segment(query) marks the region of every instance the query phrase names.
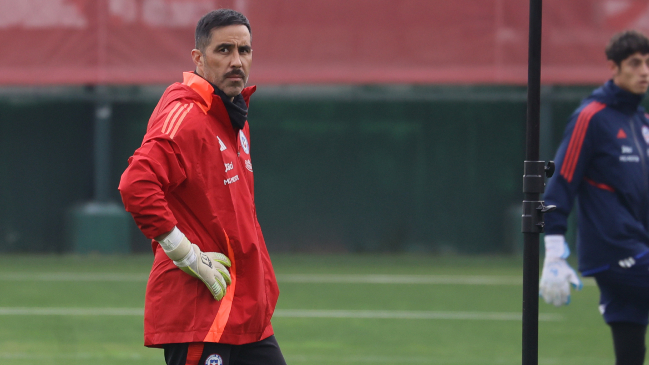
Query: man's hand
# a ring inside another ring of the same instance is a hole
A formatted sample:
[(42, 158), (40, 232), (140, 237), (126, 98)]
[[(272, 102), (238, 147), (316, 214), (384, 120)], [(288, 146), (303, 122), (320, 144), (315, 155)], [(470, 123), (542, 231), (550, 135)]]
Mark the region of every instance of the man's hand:
[(540, 294), (547, 303), (552, 304), (558, 307), (562, 305), (566, 305), (570, 303), (570, 285), (579, 290), (581, 290), (582, 284), (576, 273), (568, 264), (564, 259), (559, 259), (548, 261), (546, 258), (544, 265), (540, 282)]
[(569, 265), (565, 259), (569, 256), (570, 252), (563, 235), (546, 235), (545, 240), (546, 254), (540, 284), (540, 294), (547, 303), (557, 306), (566, 305), (570, 303), (570, 285), (580, 291), (583, 286), (577, 274)]
[(203, 281), (210, 291), (216, 300), (221, 300), (224, 296), (226, 292), (226, 287), (231, 284), (231, 278), (226, 266), (230, 268), (231, 262), (224, 254), (213, 252), (202, 252), (197, 245), (191, 243), (185, 238), (191, 249), (187, 256), (196, 258), (192, 262), (184, 266), (186, 262), (182, 260), (174, 262), (181, 270), (190, 275)]
[(202, 252), (197, 245), (193, 244), (175, 227), (172, 232), (159, 241), (165, 252), (181, 270), (190, 275), (201, 280), (208, 288), (215, 299), (220, 300), (225, 296), (227, 285), (231, 284), (231, 277), (226, 267), (231, 267), (231, 262), (224, 254), (213, 252)]

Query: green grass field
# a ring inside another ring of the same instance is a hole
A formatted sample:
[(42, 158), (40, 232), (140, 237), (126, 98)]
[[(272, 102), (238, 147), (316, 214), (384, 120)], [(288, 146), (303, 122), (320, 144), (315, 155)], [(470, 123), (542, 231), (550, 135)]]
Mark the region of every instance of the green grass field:
[[(522, 259), (518, 257), (404, 256), (329, 255), (325, 256), (290, 255), (272, 255), (281, 292), (273, 323), (278, 341), (289, 364), (521, 364)], [(153, 256), (26, 256), (0, 255), (0, 365), (16, 365), (30, 363), (65, 364), (164, 364), (162, 350), (143, 348), (143, 308), (146, 279)], [(586, 280), (584, 290), (573, 295), (570, 306), (558, 309), (544, 303), (540, 303), (539, 342), (539, 364), (614, 364), (610, 332), (597, 311), (598, 291), (591, 280)]]

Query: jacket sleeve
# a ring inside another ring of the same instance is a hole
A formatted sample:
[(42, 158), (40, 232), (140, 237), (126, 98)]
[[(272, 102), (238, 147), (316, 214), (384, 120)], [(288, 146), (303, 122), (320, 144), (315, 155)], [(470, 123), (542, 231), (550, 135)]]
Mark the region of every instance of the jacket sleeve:
[(597, 145), (597, 118), (595, 114), (606, 106), (597, 102), (592, 102), (583, 108), (580, 112), (575, 114), (567, 127), (562, 141), (555, 157), (556, 171), (553, 177), (549, 180), (544, 197), (546, 204), (551, 205), (556, 205), (557, 209), (544, 215), (546, 234), (565, 234), (567, 227), (567, 221), (573, 205), (578, 189), (584, 178), (589, 163)]
[(182, 157), (172, 141), (164, 139), (152, 139), (145, 142), (134, 154), (129, 160), (129, 165), (122, 175), (119, 188), (125, 208), (133, 217), (138, 226), (147, 238), (153, 238), (172, 230), (177, 221), (168, 206), (165, 196), (186, 179), (185, 171)]

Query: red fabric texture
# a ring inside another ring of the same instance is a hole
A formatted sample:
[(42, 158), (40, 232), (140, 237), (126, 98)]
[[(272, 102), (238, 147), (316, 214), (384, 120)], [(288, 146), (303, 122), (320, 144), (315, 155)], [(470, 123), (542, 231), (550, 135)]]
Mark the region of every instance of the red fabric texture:
[[(119, 187), (126, 210), (130, 212), (144, 234), (152, 238), (169, 231), (176, 226), (203, 251), (215, 251), (228, 255), (233, 264), (232, 272), (233, 283), (222, 301), (215, 301), (203, 283), (179, 270), (167, 256), (156, 241), (151, 241), (155, 258), (147, 286), (145, 304), (145, 345), (155, 347), (168, 343), (201, 342), (218, 342), (238, 345), (258, 341), (273, 334), (270, 322), (277, 300), (279, 292), (271, 262), (257, 218), (254, 202), (254, 184), (250, 154), (250, 138), (248, 122), (238, 134), (233, 129), (226, 110), (220, 98), (212, 93), (205, 93), (208, 82), (193, 74), (185, 72), (185, 82), (197, 88), (198, 92), (184, 83), (176, 83), (167, 88), (151, 116), (142, 145), (129, 160), (129, 165), (123, 174)], [(247, 103), (255, 88), (249, 86), (242, 93)]]
[(198, 365), (201, 356), (204, 348), (204, 343), (189, 343), (188, 346), (186, 361), (185, 365)]
[(584, 180), (588, 183), (598, 188), (612, 192), (615, 192), (615, 189), (609, 185), (602, 183), (600, 183), (596, 182), (589, 178), (585, 177), (584, 176)]

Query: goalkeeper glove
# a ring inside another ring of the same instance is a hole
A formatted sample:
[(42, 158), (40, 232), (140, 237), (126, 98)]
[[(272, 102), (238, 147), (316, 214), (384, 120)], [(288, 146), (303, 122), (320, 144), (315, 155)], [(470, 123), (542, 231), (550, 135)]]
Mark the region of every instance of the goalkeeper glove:
[(165, 238), (158, 241), (168, 256), (181, 270), (190, 275), (201, 280), (208, 288), (215, 299), (220, 300), (224, 297), (227, 285), (231, 284), (231, 277), (226, 267), (231, 267), (231, 262), (224, 254), (213, 252), (202, 252), (197, 245), (191, 243), (179, 229), (175, 227)]
[(566, 305), (570, 303), (570, 285), (580, 291), (583, 285), (577, 274), (569, 265), (565, 259), (569, 256), (570, 252), (563, 235), (545, 235), (545, 247), (546, 251), (541, 279), (540, 280), (540, 290), (539, 294), (548, 303), (557, 306)]

